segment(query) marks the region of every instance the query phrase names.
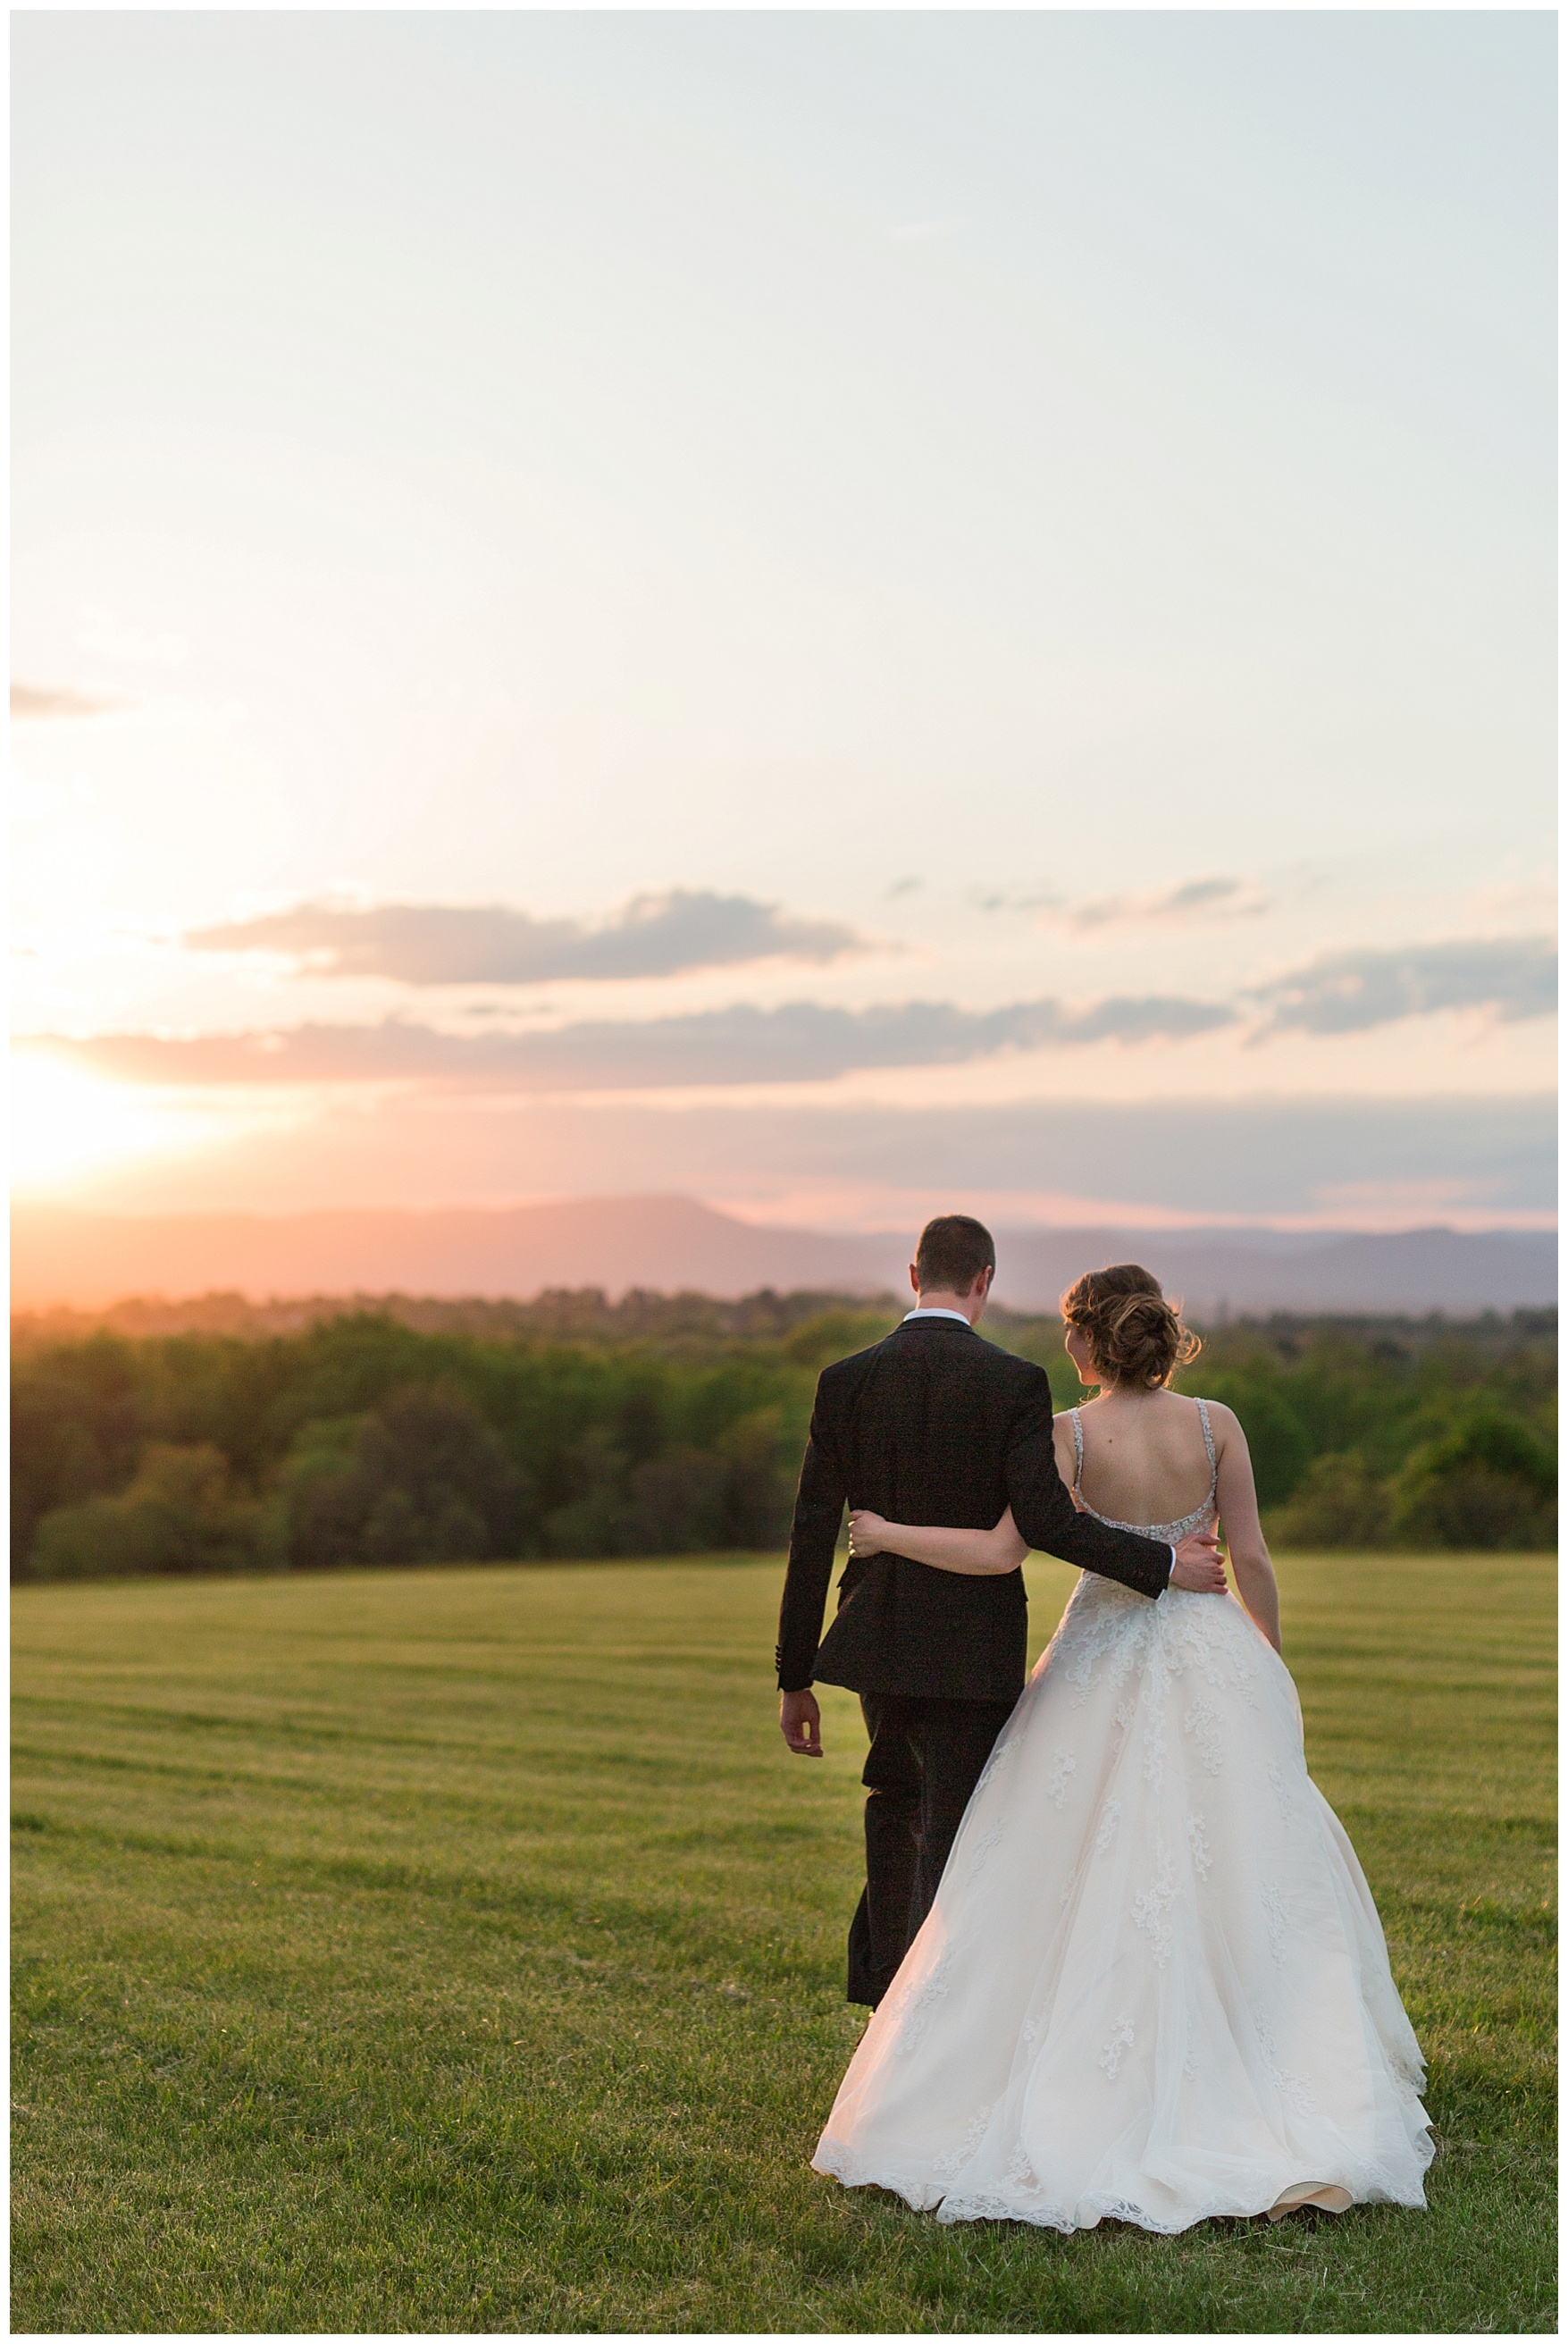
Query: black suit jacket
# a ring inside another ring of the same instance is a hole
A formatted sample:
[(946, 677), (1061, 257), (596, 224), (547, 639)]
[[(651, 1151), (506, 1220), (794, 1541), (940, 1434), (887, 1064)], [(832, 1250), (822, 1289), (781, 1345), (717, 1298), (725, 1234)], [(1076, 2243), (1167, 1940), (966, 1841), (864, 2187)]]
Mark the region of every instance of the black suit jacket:
[(1050, 1389), (1043, 1369), (990, 1345), (956, 1318), (907, 1321), (877, 1346), (825, 1369), (819, 1379), (794, 1513), (777, 1653), (779, 1688), (800, 1691), (818, 1679), (865, 1692), (956, 1699), (1014, 1700), (1025, 1682), (1027, 1603), (1021, 1570), (993, 1577), (948, 1573), (892, 1554), (849, 1560), (839, 1582), (838, 1616), (818, 1648), (845, 1501), (904, 1523), (984, 1529), (995, 1525), (1008, 1504), (1028, 1545), (1116, 1579), (1152, 1599), (1165, 1591), (1172, 1561), (1170, 1546), (1106, 1526), (1076, 1509), (1055, 1465)]

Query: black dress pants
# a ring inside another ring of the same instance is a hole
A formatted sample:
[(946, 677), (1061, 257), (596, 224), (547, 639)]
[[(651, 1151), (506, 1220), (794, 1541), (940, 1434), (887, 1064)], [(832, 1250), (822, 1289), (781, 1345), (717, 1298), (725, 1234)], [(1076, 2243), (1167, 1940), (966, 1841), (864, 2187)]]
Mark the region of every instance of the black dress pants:
[(864, 1694), (860, 1703), (871, 1743), (862, 1777), (869, 1794), (865, 1813), (867, 1884), (849, 1931), (848, 2000), (875, 2006), (879, 2004), (932, 1904), (958, 1826), (983, 1767), (1014, 1705), (1011, 1702), (948, 1700)]

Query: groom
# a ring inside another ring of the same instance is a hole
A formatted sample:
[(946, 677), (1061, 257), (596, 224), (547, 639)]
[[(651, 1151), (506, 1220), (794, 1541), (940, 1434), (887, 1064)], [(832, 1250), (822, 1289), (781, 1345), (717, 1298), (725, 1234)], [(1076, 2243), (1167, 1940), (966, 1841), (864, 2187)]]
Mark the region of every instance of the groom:
[(849, 1560), (840, 1580), (837, 1616), (825, 1639), (820, 1632), (844, 1503), (902, 1522), (990, 1529), (1009, 1506), (1028, 1545), (1117, 1580), (1153, 1601), (1169, 1586), (1222, 1593), (1226, 1579), (1213, 1536), (1195, 1533), (1173, 1550), (1078, 1512), (1055, 1465), (1050, 1389), (1043, 1369), (986, 1343), (975, 1332), (994, 1278), (994, 1242), (978, 1220), (951, 1214), (928, 1223), (910, 1272), (917, 1306), (882, 1343), (825, 1369), (819, 1379), (794, 1514), (777, 1652), (781, 1729), (792, 1752), (820, 1756), (820, 1722), (814, 1679), (858, 1692), (871, 1745), (864, 1771), (867, 1881), (849, 1936), (849, 2000), (877, 2006), (930, 1908), (966, 1803), (1025, 1681), (1027, 1605), (1021, 1570), (993, 1577), (950, 1574), (890, 1553)]

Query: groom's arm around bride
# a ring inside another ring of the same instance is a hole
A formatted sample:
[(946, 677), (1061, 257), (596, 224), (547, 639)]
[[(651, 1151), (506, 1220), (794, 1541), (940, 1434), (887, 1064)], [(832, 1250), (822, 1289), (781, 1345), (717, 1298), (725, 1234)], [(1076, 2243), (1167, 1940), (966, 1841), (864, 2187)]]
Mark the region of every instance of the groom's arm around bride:
[(1172, 1548), (1104, 1524), (1076, 1508), (1055, 1462), (1050, 1389), (1043, 1369), (983, 1340), (974, 1330), (989, 1293), (995, 1261), (987, 1232), (963, 1216), (930, 1224), (910, 1274), (918, 1308), (879, 1346), (827, 1368), (819, 1378), (793, 1520), (777, 1655), (783, 1732), (793, 1751), (820, 1754), (814, 1680), (834, 1682), (865, 1694), (1010, 1703), (1024, 1684), (1028, 1612), (1021, 1571), (987, 1577), (945, 1572), (890, 1553), (849, 1558), (841, 1579), (837, 1619), (821, 1637), (839, 1531), (846, 1503), (899, 1521), (989, 1530), (1009, 1508), (1027, 1545), (1117, 1580), (1153, 1601), (1171, 1583), (1201, 1592), (1224, 1591), (1216, 1544), (1206, 1532)]

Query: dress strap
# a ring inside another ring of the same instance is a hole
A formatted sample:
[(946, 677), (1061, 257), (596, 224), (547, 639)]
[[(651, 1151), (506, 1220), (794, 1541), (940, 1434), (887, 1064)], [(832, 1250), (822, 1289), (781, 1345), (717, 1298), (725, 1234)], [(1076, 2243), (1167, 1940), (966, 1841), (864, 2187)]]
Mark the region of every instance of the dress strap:
[(1217, 1478), (1217, 1458), (1207, 1402), (1202, 1398), (1197, 1398), (1196, 1403), (1200, 1415), (1206, 1450), (1211, 1471), (1211, 1489)]
[(1072, 1426), (1075, 1450), (1075, 1474), (1073, 1485), (1074, 1491), (1080, 1490), (1083, 1458), (1083, 1440), (1079, 1409), (1074, 1407), (1069, 1412)]

